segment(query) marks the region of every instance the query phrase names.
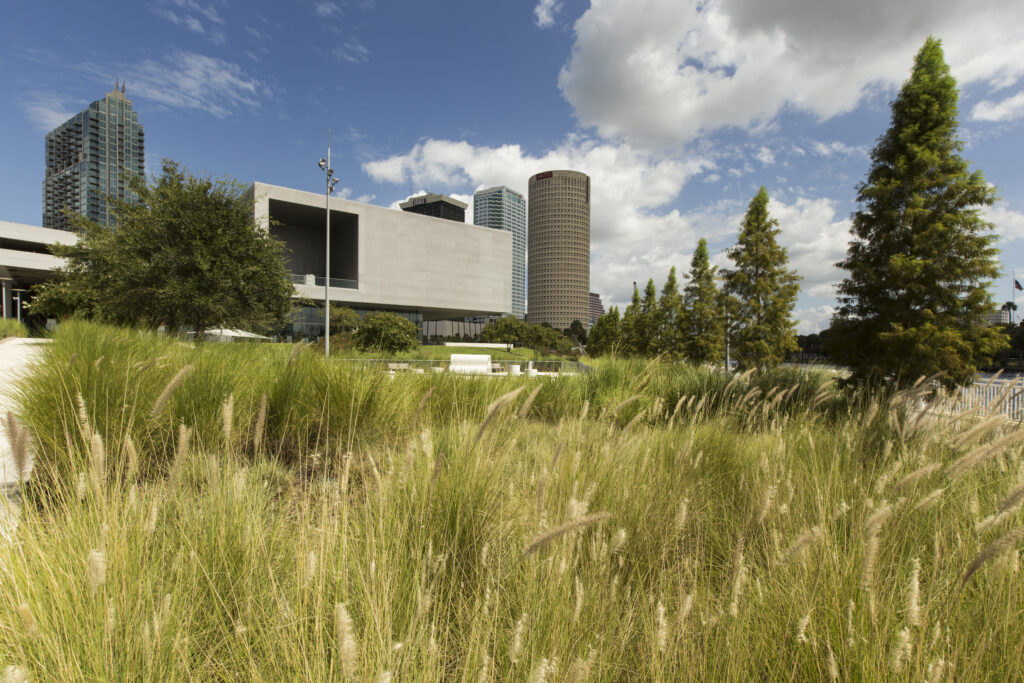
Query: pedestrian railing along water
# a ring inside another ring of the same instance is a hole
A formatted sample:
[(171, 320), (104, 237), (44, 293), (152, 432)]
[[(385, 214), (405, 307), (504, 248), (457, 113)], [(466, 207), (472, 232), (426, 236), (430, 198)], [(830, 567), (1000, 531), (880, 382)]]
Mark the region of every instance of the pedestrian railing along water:
[(987, 416), (1002, 415), (1012, 420), (1020, 421), (1024, 420), (1024, 378), (1008, 379), (974, 383), (958, 390), (944, 402), (944, 409), (957, 413), (970, 411)]
[(450, 373), (472, 376), (565, 376), (589, 372), (592, 368), (582, 363), (573, 361), (539, 360), (534, 361), (504, 360), (492, 360), (476, 368), (446, 359), (430, 360), (360, 359), (335, 359), (339, 362), (345, 362), (393, 374), (399, 372), (409, 372), (418, 374), (441, 373)]

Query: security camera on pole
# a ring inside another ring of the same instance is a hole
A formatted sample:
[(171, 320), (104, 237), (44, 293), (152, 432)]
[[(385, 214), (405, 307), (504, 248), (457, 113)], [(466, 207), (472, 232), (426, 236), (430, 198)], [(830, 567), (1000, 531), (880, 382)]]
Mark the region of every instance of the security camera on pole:
[(330, 164), (330, 129), (328, 132), (327, 157), (319, 159), (318, 166), (326, 173), (326, 189), (325, 193), (326, 215), (326, 226), (325, 231), (326, 235), (325, 258), (325, 289), (324, 328), (325, 332), (324, 341), (325, 357), (329, 357), (330, 317), (330, 206), (329, 199), (338, 182), (338, 178), (334, 177), (334, 172)]

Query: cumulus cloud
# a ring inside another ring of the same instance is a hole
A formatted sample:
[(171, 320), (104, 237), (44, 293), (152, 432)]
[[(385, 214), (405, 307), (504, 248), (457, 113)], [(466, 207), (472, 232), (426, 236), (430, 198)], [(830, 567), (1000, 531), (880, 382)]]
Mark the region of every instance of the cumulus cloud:
[(1009, 121), (1024, 116), (1024, 91), (998, 102), (987, 100), (978, 103), (972, 110), (972, 116), (973, 120), (996, 121)]
[(552, 26), (555, 20), (555, 15), (561, 10), (561, 2), (558, 0), (540, 0), (534, 9), (534, 16), (535, 24), (541, 28), (546, 28)]
[(1009, 209), (1000, 203), (985, 210), (985, 219), (994, 224), (996, 233), (1000, 236), (1002, 241), (1024, 240), (1024, 213)]
[(849, 218), (837, 216), (837, 202), (827, 198), (800, 198), (790, 205), (772, 198), (768, 207), (771, 216), (778, 220), (781, 233), (778, 242), (787, 249), (790, 265), (802, 277), (801, 290), (811, 296), (834, 297), (834, 286), (845, 276), (845, 272), (833, 265), (844, 258), (849, 241), (851, 223)]
[(314, 3), (313, 10), (316, 15), (323, 18), (338, 16), (342, 16), (342, 11), (339, 5), (334, 2), (323, 0)]
[(828, 157), (836, 155), (866, 155), (866, 151), (863, 147), (857, 146), (855, 147), (847, 145), (839, 141), (833, 141), (827, 142), (815, 141), (811, 146), (812, 150), (818, 155)]
[(793, 315), (793, 319), (797, 321), (796, 329), (798, 334), (811, 334), (816, 333), (830, 326), (832, 317), (835, 311), (834, 307), (826, 304), (808, 308), (794, 310)]
[(184, 51), (173, 53), (161, 61), (147, 60), (140, 63), (129, 74), (127, 79), (134, 93), (142, 97), (168, 106), (201, 110), (220, 118), (228, 117), (235, 110), (244, 107), (258, 107), (261, 99), (270, 95), (270, 90), (264, 83), (247, 75), (237, 64), (205, 55)]
[(677, 198), (688, 179), (712, 167), (712, 163), (701, 156), (681, 160), (657, 160), (626, 145), (601, 144), (593, 140), (574, 137), (539, 156), (529, 155), (518, 144), (496, 147), (474, 146), (464, 142), (430, 139), (417, 144), (410, 152), (366, 163), (363, 170), (377, 181), (417, 186), (471, 200), (471, 195), (452, 195), (452, 190), (506, 185), (526, 195), (529, 176), (542, 171), (556, 169), (574, 169), (590, 174), (592, 185), (591, 233), (592, 257), (591, 288), (613, 303), (629, 300), (633, 280), (645, 280), (652, 275), (664, 278), (670, 266), (687, 264), (697, 237), (695, 223), (677, 210), (657, 211)]
[(947, 60), (961, 83), (983, 82), (997, 88), (1010, 86), (1024, 76), (1024, 41), (1019, 39), (1019, 27), (1024, 21), (1024, 4), (992, 0), (964, 3), (957, 0), (866, 0), (852, 4), (809, 0), (604, 0), (595, 3), (575, 22), (575, 41), (570, 59), (559, 74), (559, 86), (582, 124), (595, 127), (603, 137), (648, 145), (684, 143), (701, 134), (730, 126), (754, 131), (767, 127), (784, 107), (805, 111), (823, 120), (852, 110), (867, 96), (898, 84), (907, 78), (914, 54), (930, 32), (943, 39)]
[(765, 166), (769, 166), (775, 163), (775, 154), (767, 147), (762, 146), (756, 154), (756, 158)]
[(360, 40), (354, 37), (348, 37), (341, 46), (335, 47), (332, 51), (336, 57), (355, 64), (368, 62), (371, 53)]

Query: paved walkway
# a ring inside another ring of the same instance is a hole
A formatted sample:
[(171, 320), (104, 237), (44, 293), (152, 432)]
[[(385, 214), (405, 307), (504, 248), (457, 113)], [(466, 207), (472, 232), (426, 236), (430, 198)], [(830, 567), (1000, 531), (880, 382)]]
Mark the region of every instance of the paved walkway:
[[(7, 412), (15, 409), (14, 386), (18, 378), (27, 372), (31, 365), (39, 356), (42, 347), (48, 340), (13, 338), (0, 341), (0, 418), (6, 426)], [(17, 492), (18, 474), (12, 456), (6, 428), (0, 428), (0, 537), (7, 538), (16, 522), (19, 508)]]

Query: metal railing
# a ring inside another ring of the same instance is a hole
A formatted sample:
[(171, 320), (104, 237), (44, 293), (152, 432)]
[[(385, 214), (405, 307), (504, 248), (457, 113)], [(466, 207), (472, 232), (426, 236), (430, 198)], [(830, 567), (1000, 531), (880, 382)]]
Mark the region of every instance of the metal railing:
[[(319, 287), (324, 287), (325, 283), (325, 278), (321, 276), (317, 276), (311, 278), (306, 275), (292, 273), (291, 278), (292, 284), (303, 285), (309, 285)], [(331, 278), (330, 282), (330, 286), (336, 288), (358, 289), (358, 284), (357, 280), (335, 278)]]
[(402, 372), (410, 372), (418, 374), (441, 373), (449, 373), (467, 376), (565, 376), (590, 372), (593, 368), (576, 361), (564, 361), (544, 360), (530, 361), (508, 360), (491, 360), (488, 366), (478, 368), (458, 365), (452, 370), (452, 361), (448, 359), (424, 360), (370, 359), (347, 359), (341, 358), (334, 361), (349, 363), (368, 368), (377, 369), (391, 373)]
[(1012, 420), (1021, 421), (1024, 417), (1024, 379), (1010, 379), (985, 382), (976, 382), (960, 389), (945, 402), (945, 408), (952, 412), (974, 411), (983, 416), (1002, 415)]

